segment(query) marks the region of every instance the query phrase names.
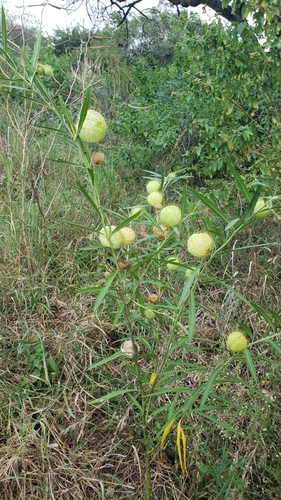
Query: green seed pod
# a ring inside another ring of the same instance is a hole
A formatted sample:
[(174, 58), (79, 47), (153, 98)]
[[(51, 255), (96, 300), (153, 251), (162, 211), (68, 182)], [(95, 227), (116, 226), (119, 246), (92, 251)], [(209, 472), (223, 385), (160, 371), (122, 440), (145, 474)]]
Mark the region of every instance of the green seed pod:
[(167, 264), (167, 269), (170, 270), (177, 270), (180, 265), (180, 259), (176, 257), (172, 256), (167, 259), (167, 260), (171, 261)]
[(162, 203), (163, 197), (162, 193), (154, 191), (149, 194), (147, 198), (147, 203), (152, 206), (154, 207), (158, 207)]
[(182, 216), (181, 211), (179, 207), (175, 205), (168, 205), (162, 209), (159, 215), (159, 219), (162, 224), (167, 227), (174, 227), (178, 225), (181, 221), (182, 220)]
[(199, 258), (203, 258), (209, 255), (214, 246), (214, 243), (212, 239), (208, 233), (204, 232), (200, 233), (195, 233), (189, 237), (189, 238), (187, 242), (187, 249), (189, 253), (195, 257)]
[(115, 249), (119, 249), (123, 244), (123, 235), (118, 231), (114, 233), (113, 232), (116, 227), (117, 226), (111, 225), (113, 226), (106, 226), (102, 228), (99, 235), (99, 239), (101, 243), (104, 247), (109, 247)]
[(103, 138), (106, 132), (107, 125), (103, 116), (98, 112), (94, 110), (88, 110), (81, 130), (79, 135), (82, 141), (92, 143), (100, 142)]
[(149, 194), (153, 192), (157, 192), (161, 190), (160, 189), (161, 185), (159, 181), (155, 180), (151, 180), (153, 181), (149, 181), (146, 186), (147, 193)]
[(257, 218), (261, 218), (261, 219), (269, 216), (272, 214), (271, 209), (271, 203), (266, 202), (263, 197), (259, 197), (254, 208), (254, 209), (253, 213), (255, 214)]
[(238, 331), (234, 331), (228, 335), (227, 340), (227, 345), (229, 349), (233, 352), (241, 352), (247, 347), (248, 343), (248, 342), (245, 336), (242, 332)]
[(148, 308), (147, 307), (144, 311), (144, 316), (148, 319), (150, 320), (154, 318), (155, 316), (155, 314), (153, 310)]
[(44, 65), (44, 75), (49, 78), (52, 78), (54, 73), (53, 74), (53, 70), (52, 66), (51, 66), (47, 64), (48, 65)]

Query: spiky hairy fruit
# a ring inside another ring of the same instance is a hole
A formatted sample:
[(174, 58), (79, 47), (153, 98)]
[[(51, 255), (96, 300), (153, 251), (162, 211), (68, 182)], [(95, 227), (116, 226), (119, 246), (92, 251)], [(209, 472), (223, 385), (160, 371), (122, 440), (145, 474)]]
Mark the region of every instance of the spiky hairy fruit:
[(49, 78), (52, 78), (54, 73), (53, 74), (53, 70), (52, 66), (47, 64), (48, 65), (44, 65), (44, 75)]
[(148, 182), (146, 186), (147, 193), (149, 194), (153, 192), (157, 192), (160, 191), (161, 185), (159, 181), (156, 180), (152, 180)]
[(125, 227), (121, 228), (120, 231), (119, 231), (123, 237), (123, 246), (127, 246), (132, 244), (135, 240), (136, 236), (135, 231), (129, 227)]
[(114, 233), (112, 232), (115, 230), (116, 226), (112, 225), (110, 226), (106, 226), (102, 228), (99, 235), (99, 239), (101, 243), (104, 247), (109, 247), (115, 249), (119, 249), (123, 244), (123, 235), (118, 231)]
[(241, 352), (247, 347), (248, 343), (248, 342), (243, 332), (237, 331), (233, 331), (228, 335), (227, 340), (227, 345), (229, 349), (233, 352)]
[(85, 142), (94, 143), (99, 142), (103, 139), (106, 132), (107, 125), (103, 116), (98, 112), (94, 110), (88, 110), (81, 130), (79, 135), (81, 139)]
[(162, 209), (159, 215), (159, 219), (162, 224), (167, 227), (175, 227), (181, 222), (182, 218), (182, 216), (181, 211), (179, 207), (175, 205), (168, 205)]
[(207, 232), (204, 232), (200, 233), (195, 233), (191, 235), (188, 239), (187, 244), (187, 249), (189, 253), (195, 257), (200, 258), (204, 258), (209, 255), (212, 250), (214, 246), (214, 242), (210, 236)]
[(155, 191), (155, 192), (150, 193), (147, 198), (147, 203), (152, 206), (156, 208), (160, 205), (161, 205), (163, 198), (163, 194)]
[(105, 156), (103, 152), (97, 152), (92, 155), (91, 159), (94, 164), (99, 165), (105, 162)]

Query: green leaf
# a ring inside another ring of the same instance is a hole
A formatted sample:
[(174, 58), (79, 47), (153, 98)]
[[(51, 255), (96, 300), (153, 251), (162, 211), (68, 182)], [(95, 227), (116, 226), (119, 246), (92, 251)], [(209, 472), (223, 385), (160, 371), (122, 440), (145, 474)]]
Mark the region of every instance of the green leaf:
[(76, 129), (76, 137), (79, 136), (81, 130), (87, 114), (87, 112), (89, 108), (91, 96), (90, 95), (90, 89), (88, 88), (86, 92), (85, 98), (80, 112), (79, 119)]
[(206, 384), (203, 392), (201, 401), (199, 409), (202, 409), (204, 406), (207, 400), (212, 388), (216, 378), (223, 367), (225, 365), (219, 365), (211, 374)]
[(218, 216), (228, 224), (229, 222), (229, 220), (226, 214), (224, 214), (224, 212), (215, 205), (215, 203), (206, 196), (200, 193), (196, 190), (190, 187), (188, 187), (189, 190), (207, 206), (211, 209), (213, 213), (214, 213)]
[(8, 47), (7, 40), (7, 29), (5, 13), (3, 6), (2, 7), (1, 12), (1, 16), (2, 34), (2, 48), (4, 53), (6, 54), (7, 52)]
[(275, 342), (270, 339), (267, 340), (267, 341), (271, 347), (275, 352), (276, 354), (281, 355), (281, 346)]
[(105, 364), (107, 364), (116, 359), (123, 356), (124, 358), (124, 353), (120, 351), (113, 353), (112, 355), (102, 359), (99, 361), (89, 366), (88, 369), (89, 370), (95, 369)]
[(251, 202), (252, 196), (248, 189), (247, 189), (246, 185), (241, 177), (236, 170), (233, 165), (229, 162), (228, 164), (228, 168), (232, 174), (236, 183), (237, 188), (239, 189), (249, 203)]
[(254, 365), (252, 357), (248, 349), (246, 347), (243, 351), (244, 358), (248, 368), (253, 378), (256, 383), (258, 382), (256, 370)]
[(189, 300), (189, 311), (188, 330), (188, 338), (189, 342), (191, 342), (193, 338), (195, 331), (196, 315), (195, 298), (193, 290), (190, 291)]
[(105, 401), (109, 401), (111, 399), (115, 398), (119, 396), (123, 396), (125, 394), (132, 392), (136, 392), (135, 389), (119, 389), (121, 390), (111, 392), (111, 393), (105, 395), (92, 401), (90, 401), (90, 404), (98, 404)]
[(193, 284), (194, 280), (198, 273), (200, 268), (198, 267), (196, 267), (192, 272), (189, 278), (187, 279), (183, 289), (182, 292), (178, 305), (179, 308), (185, 301), (189, 295), (191, 288)]
[(99, 293), (98, 297), (96, 299), (94, 306), (94, 311), (96, 312), (101, 304), (104, 298), (108, 292), (110, 288), (113, 281), (117, 275), (119, 271), (115, 271), (106, 281), (104, 286)]
[(34, 46), (31, 62), (33, 69), (34, 73), (36, 70), (38, 61), (40, 53), (41, 43), (42, 37), (42, 33), (41, 29), (39, 29)]

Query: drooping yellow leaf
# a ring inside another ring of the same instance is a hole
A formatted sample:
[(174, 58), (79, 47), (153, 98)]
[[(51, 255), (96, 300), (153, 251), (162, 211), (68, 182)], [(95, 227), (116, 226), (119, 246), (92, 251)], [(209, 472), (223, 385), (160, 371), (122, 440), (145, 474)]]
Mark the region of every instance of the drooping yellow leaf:
[(186, 437), (184, 432), (181, 426), (181, 422), (180, 420), (177, 426), (177, 436), (176, 443), (180, 466), (183, 473), (188, 474), (186, 463), (187, 458), (186, 455)]
[(160, 448), (161, 450), (167, 437), (174, 423), (175, 419), (173, 419), (165, 428), (161, 438), (160, 444)]
[(158, 375), (154, 372), (153, 372), (150, 377), (150, 379), (149, 384), (151, 388), (152, 388), (156, 380), (157, 376)]

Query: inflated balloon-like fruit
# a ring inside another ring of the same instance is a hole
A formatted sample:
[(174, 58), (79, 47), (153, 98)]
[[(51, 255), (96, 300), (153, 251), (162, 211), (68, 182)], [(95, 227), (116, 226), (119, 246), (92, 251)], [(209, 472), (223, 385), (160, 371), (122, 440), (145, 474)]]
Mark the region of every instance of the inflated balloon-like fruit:
[(151, 180), (153, 181), (149, 181), (146, 186), (147, 193), (149, 194), (153, 192), (157, 192), (161, 190), (160, 189), (161, 185), (159, 181), (155, 180)]
[(167, 269), (170, 270), (177, 270), (180, 265), (180, 259), (174, 256), (172, 256), (167, 259), (170, 262), (167, 265)]
[(259, 197), (254, 208), (254, 210), (253, 212), (257, 218), (264, 218), (270, 216), (272, 212), (271, 211), (271, 203), (267, 202), (261, 197)]
[(192, 273), (195, 268), (193, 267), (189, 267), (191, 268), (186, 269), (186, 273), (185, 273), (187, 278), (188, 278), (190, 277)]
[(110, 226), (106, 226), (102, 228), (99, 235), (99, 239), (101, 243), (104, 247), (109, 247), (115, 249), (119, 249), (123, 244), (123, 235), (118, 231), (117, 230), (114, 234), (113, 232), (116, 227), (117, 226), (112, 225)]
[(204, 232), (200, 233), (195, 233), (191, 235), (188, 239), (187, 244), (187, 249), (189, 253), (195, 257), (199, 258), (203, 258), (209, 255), (212, 250), (214, 246), (214, 242), (210, 236), (207, 232)]
[(144, 212), (143, 207), (141, 206), (136, 206), (132, 208), (131, 211), (130, 215), (132, 216), (138, 214), (138, 216), (133, 220), (135, 220), (143, 216)]
[(92, 155), (91, 159), (93, 163), (98, 165), (103, 163), (105, 161), (105, 157), (104, 153), (100, 152), (97, 152)]
[(227, 340), (227, 345), (229, 349), (233, 352), (240, 352), (244, 350), (247, 346), (248, 342), (245, 336), (242, 332), (238, 331), (234, 331), (228, 335)]
[(152, 206), (155, 207), (161, 205), (163, 198), (163, 194), (159, 192), (154, 191), (149, 194), (147, 198), (147, 203)]
[(160, 225), (161, 230), (156, 226), (153, 227), (153, 232), (155, 236), (158, 241), (162, 241), (166, 239), (169, 236), (170, 232), (164, 225)]
[(155, 316), (155, 314), (153, 310), (148, 308), (147, 307), (144, 311), (144, 316), (148, 319), (150, 320), (154, 318)]
[(168, 205), (162, 209), (159, 215), (159, 219), (162, 224), (167, 227), (174, 227), (178, 225), (181, 222), (182, 218), (181, 210), (178, 206), (174, 205)]
[(153, 293), (151, 294), (149, 294), (147, 298), (148, 300), (148, 302), (155, 304), (157, 304), (159, 301), (159, 296), (157, 294)]
[(104, 117), (98, 112), (94, 110), (88, 110), (82, 127), (79, 135), (81, 139), (85, 142), (93, 143), (101, 141), (105, 135), (107, 126)]
[(48, 65), (44, 65), (44, 75), (49, 78), (52, 78), (54, 73), (53, 74), (53, 70), (52, 66), (51, 66), (47, 64)]
[(124, 227), (119, 230), (123, 238), (123, 246), (131, 245), (134, 241), (136, 237), (135, 231), (129, 227)]

